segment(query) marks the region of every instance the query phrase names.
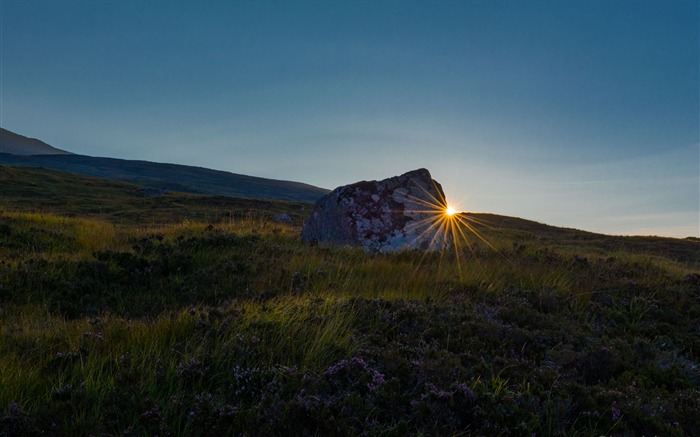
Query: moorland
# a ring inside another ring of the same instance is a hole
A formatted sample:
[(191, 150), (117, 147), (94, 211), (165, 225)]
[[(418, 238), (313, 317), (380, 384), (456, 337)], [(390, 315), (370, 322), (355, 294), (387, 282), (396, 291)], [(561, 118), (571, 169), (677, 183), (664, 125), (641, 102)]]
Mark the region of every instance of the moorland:
[[(149, 197), (137, 185), (44, 169), (0, 166), (0, 435), (586, 435), (700, 435), (700, 357), (700, 242), (694, 239), (607, 236), (490, 214), (463, 214), (474, 229), (464, 232), (471, 241), (445, 253), (368, 254), (354, 248), (302, 245), (298, 234), (312, 207), (311, 203), (258, 200), (168, 192)], [(272, 220), (285, 213), (291, 221)]]

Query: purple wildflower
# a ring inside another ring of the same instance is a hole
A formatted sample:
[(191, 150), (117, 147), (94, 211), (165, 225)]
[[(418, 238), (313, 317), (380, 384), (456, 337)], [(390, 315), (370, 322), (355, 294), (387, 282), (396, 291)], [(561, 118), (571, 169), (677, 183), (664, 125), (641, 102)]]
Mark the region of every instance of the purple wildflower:
[(611, 410), (612, 421), (615, 422), (616, 422), (620, 419), (622, 415), (620, 409), (616, 408), (617, 407), (612, 407)]

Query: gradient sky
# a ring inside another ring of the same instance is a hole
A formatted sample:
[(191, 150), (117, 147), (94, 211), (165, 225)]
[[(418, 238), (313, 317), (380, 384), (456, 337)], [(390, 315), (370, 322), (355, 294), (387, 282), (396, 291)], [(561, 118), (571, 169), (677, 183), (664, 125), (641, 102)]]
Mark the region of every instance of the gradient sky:
[(271, 178), (294, 180), (329, 188), (361, 180), (381, 179), (421, 167), (427, 167), (460, 209), (517, 216), (550, 224), (612, 234), (650, 234), (679, 237), (700, 236), (700, 182), (699, 37), (700, 9), (697, 1), (300, 2), (32, 1), (0, 1), (0, 126), (79, 154), (188, 164)]

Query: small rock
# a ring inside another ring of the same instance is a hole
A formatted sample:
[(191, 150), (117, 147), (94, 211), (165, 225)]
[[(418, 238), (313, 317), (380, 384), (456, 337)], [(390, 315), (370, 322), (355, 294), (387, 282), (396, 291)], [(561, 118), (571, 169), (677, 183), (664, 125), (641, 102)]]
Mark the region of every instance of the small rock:
[(283, 214), (278, 214), (272, 217), (272, 220), (277, 223), (288, 223), (292, 222), (292, 218), (287, 214), (285, 213), (281, 213)]

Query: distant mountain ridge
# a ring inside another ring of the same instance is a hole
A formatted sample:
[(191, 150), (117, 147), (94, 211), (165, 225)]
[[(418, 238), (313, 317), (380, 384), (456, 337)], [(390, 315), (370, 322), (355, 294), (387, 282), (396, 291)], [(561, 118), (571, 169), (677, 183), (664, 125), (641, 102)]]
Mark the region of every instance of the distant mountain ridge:
[(7, 153), (17, 155), (68, 155), (72, 153), (54, 147), (47, 144), (40, 140), (23, 136), (0, 127), (0, 153)]
[[(269, 179), (192, 166), (110, 158), (93, 157), (74, 154), (54, 148), (38, 140), (28, 138), (2, 129), (3, 146), (0, 152), (0, 165), (47, 168), (103, 178), (119, 180), (147, 187), (190, 193), (261, 199), (296, 201), (312, 203), (330, 191), (325, 189), (298, 182)], [(27, 140), (19, 148), (9, 147), (23, 138)], [(19, 153), (9, 153), (5, 150), (19, 150)], [(6, 148), (5, 138), (9, 139)], [(33, 153), (41, 150), (44, 153)]]

